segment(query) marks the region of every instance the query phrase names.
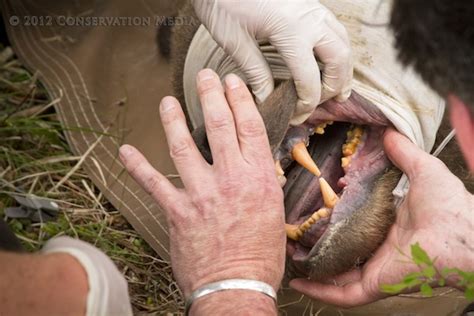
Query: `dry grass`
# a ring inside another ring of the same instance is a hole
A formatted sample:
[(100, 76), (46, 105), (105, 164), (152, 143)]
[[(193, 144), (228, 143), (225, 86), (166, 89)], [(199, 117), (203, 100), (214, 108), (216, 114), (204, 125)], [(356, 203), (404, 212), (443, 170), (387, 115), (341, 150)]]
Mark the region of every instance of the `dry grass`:
[[(14, 57), (10, 48), (0, 50), (0, 214), (8, 223), (28, 251), (35, 251), (41, 248), (47, 240), (56, 236), (67, 235), (92, 243), (111, 257), (126, 277), (129, 284), (132, 303), (137, 315), (181, 313), (184, 308), (180, 293), (172, 277), (169, 263), (162, 260), (155, 253), (104, 197), (81, 168), (73, 169), (81, 158), (73, 155), (69, 149), (54, 111), (53, 105), (59, 100), (49, 100), (47, 94), (38, 82), (36, 76), (29, 74)], [(4, 214), (5, 207), (16, 205), (15, 200), (10, 197), (9, 193), (32, 194), (51, 199), (58, 203), (61, 211), (59, 216), (55, 221), (44, 223), (33, 223), (25, 218), (20, 220), (6, 218)]]

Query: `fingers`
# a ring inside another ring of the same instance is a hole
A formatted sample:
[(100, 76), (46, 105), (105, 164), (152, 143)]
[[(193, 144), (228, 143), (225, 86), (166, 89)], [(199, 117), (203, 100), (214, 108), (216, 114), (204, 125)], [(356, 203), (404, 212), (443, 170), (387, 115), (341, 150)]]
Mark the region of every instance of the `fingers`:
[(230, 165), (236, 159), (241, 157), (233, 116), (226, 99), (222, 85), (219, 78), (216, 73), (209, 69), (204, 69), (198, 73), (197, 85), (204, 117), (207, 135), (213, 158), (214, 164), (219, 165)]
[(384, 145), (385, 151), (388, 157), (394, 164), (411, 178), (416, 175), (419, 170), (423, 167), (423, 158), (429, 155), (412, 143), (409, 139), (392, 128), (388, 128), (384, 135)]
[[(294, 36), (286, 36), (279, 34), (276, 36), (270, 37), (270, 41), (277, 49), (290, 70), (295, 84), (298, 96), (298, 100), (293, 117), (290, 121), (291, 126), (298, 125), (304, 122), (311, 114), (319, 103), (321, 96), (321, 84), (319, 68), (313, 53), (312, 47), (299, 42), (288, 42), (287, 38), (290, 38)], [(280, 37), (285, 38), (284, 42), (279, 40)]]
[(172, 97), (165, 97), (160, 104), (160, 115), (170, 151), (170, 155), (177, 169), (186, 188), (192, 189), (198, 186), (202, 182), (202, 177), (206, 174), (205, 170), (209, 167), (199, 152), (194, 142), (187, 126), (184, 114), (178, 101)]
[[(333, 98), (339, 102), (343, 102), (347, 100), (351, 96), (352, 88), (352, 79), (354, 76), (354, 62), (352, 56), (350, 56), (350, 67), (347, 68), (347, 73), (346, 80), (342, 87), (341, 91), (338, 95)], [(332, 13), (328, 15), (326, 22), (329, 28), (333, 30), (346, 45), (351, 50), (351, 42), (347, 33), (347, 31), (343, 24), (337, 20), (337, 18)], [(326, 96), (322, 96), (321, 99), (322, 99)], [(324, 89), (323, 92), (324, 95)]]
[(230, 74), (225, 79), (225, 85), (226, 95), (233, 113), (241, 152), (244, 159), (249, 162), (260, 161), (267, 161), (271, 166), (272, 157), (269, 143), (265, 129), (265, 125), (261, 116), (257, 109), (252, 97), (245, 84), (239, 77), (234, 74)]
[(143, 189), (149, 194), (167, 211), (168, 205), (177, 199), (179, 192), (169, 180), (151, 166), (144, 156), (135, 148), (129, 145), (122, 145), (119, 152), (120, 158), (128, 172)]
[(355, 269), (344, 273), (328, 279), (326, 283), (332, 283), (335, 285), (342, 286), (346, 284), (360, 281), (362, 277), (362, 271), (359, 269)]
[(315, 43), (314, 51), (318, 58), (324, 65), (322, 72), (322, 95), (321, 100), (324, 101), (334, 97), (336, 97), (338, 101), (344, 101), (350, 96), (352, 79), (353, 73), (353, 69), (350, 44), (348, 46), (348, 39), (339, 37), (344, 35), (339, 32), (336, 33), (332, 28), (328, 27), (324, 32), (324, 36)]
[(290, 287), (314, 299), (322, 301), (326, 303), (346, 308), (363, 305), (376, 301), (379, 298), (368, 294), (364, 289), (362, 283), (358, 282), (351, 283), (340, 287), (335, 285), (328, 285), (319, 283), (305, 279), (295, 279), (289, 282)]
[(240, 38), (240, 41), (231, 41), (227, 40), (232, 36), (229, 34), (227, 39), (224, 41), (226, 45), (224, 47), (225, 51), (231, 56), (239, 68), (245, 75), (249, 84), (250, 85), (258, 103), (262, 103), (274, 90), (274, 84), (273, 75), (271, 70), (259, 47), (254, 38), (245, 32), (243, 32), (234, 38)]

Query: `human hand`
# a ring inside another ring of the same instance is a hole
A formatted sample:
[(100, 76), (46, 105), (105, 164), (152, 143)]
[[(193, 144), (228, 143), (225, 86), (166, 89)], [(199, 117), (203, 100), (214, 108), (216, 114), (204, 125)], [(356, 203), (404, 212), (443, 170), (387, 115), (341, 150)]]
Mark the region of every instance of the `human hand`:
[(120, 156), (126, 168), (134, 178), (156, 201), (166, 213), (169, 228), (171, 260), (175, 277), (186, 298), (199, 287), (212, 282), (234, 278), (254, 279), (268, 283), (277, 289), (283, 276), (285, 253), (285, 243), (283, 194), (276, 177), (272, 156), (263, 121), (244, 82), (234, 75), (229, 75), (225, 81), (225, 95), (219, 78), (212, 70), (202, 70), (198, 76), (198, 92), (200, 96), (208, 138), (214, 161), (214, 165), (209, 165), (200, 154), (189, 132), (183, 112), (177, 100), (171, 97), (164, 98), (159, 108), (172, 158), (184, 184), (184, 189), (177, 189), (162, 174), (155, 170), (135, 148), (125, 145), (120, 148)]
[[(350, 95), (353, 71), (350, 42), (345, 28), (328, 9), (316, 0), (301, 1), (253, 0), (226, 1), (208, 0), (193, 0), (192, 2), (199, 18), (219, 44), (234, 60), (246, 76), (259, 103), (264, 101), (274, 89), (274, 83), (271, 70), (257, 44), (257, 40), (268, 40), (278, 51), (290, 70), (296, 86), (299, 100), (291, 124), (296, 125), (303, 123), (320, 102), (336, 97), (338, 101), (345, 101)], [(322, 77), (314, 54), (323, 65)]]
[[(418, 242), (429, 255), (436, 258), (435, 265), (439, 270), (445, 267), (455, 267), (468, 271), (473, 271), (474, 253), (471, 246), (474, 224), (474, 198), (465, 188), (462, 182), (450, 172), (440, 160), (424, 152), (399, 133), (391, 129), (385, 133), (384, 140), (385, 151), (392, 162), (408, 175), (410, 182), (409, 192), (397, 212), (397, 218), (384, 243), (375, 254), (362, 268), (346, 273), (324, 283), (319, 283), (303, 279), (295, 279), (290, 282), (291, 287), (315, 299), (343, 307), (352, 307), (369, 303), (387, 296), (379, 290), (381, 285), (399, 283), (409, 272), (418, 272), (419, 268), (413, 264), (405, 263), (406, 259), (399, 250), (406, 254), (410, 254), (410, 246)], [(448, 285), (455, 286), (456, 280), (448, 280)]]
[(110, 258), (98, 249), (87, 243), (73, 238), (62, 236), (48, 241), (41, 251), (45, 254), (64, 253), (68, 254), (77, 260), (87, 274), (88, 287), (86, 315), (121, 315), (125, 316), (133, 314), (128, 291), (128, 285), (122, 274), (117, 268)]

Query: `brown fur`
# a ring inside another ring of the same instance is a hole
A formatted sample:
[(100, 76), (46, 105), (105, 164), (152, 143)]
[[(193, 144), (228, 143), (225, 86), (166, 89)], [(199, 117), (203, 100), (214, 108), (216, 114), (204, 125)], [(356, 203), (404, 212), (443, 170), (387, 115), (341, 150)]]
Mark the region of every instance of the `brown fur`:
[[(194, 23), (190, 25), (185, 24), (175, 25), (173, 28), (171, 33), (170, 50), (171, 61), (173, 76), (172, 80), (175, 96), (184, 108), (185, 102), (184, 96), (183, 79), (185, 61), (191, 41), (199, 26), (199, 23)], [(191, 4), (187, 2), (179, 12), (178, 16), (183, 16), (192, 17), (195, 22), (199, 21)], [(189, 127), (191, 127), (187, 112), (185, 111), (186, 116)]]
[(307, 263), (311, 278), (316, 279), (322, 279), (327, 277), (336, 275), (349, 270), (369, 257), (382, 243), (395, 219), (395, 211), (393, 205), (393, 197), (392, 192), (401, 176), (401, 172), (394, 168), (387, 172), (377, 181), (366, 205), (355, 212), (348, 218), (331, 227), (314, 256)]
[[(387, 233), (395, 218), (395, 213), (393, 203), (392, 192), (400, 177), (401, 172), (394, 168), (385, 173), (376, 183), (366, 205), (355, 212), (347, 219), (332, 227), (320, 243), (320, 247), (314, 251), (314, 255), (306, 264), (312, 278), (319, 279), (338, 274), (348, 270), (366, 260), (384, 240)], [(266, 125), (269, 138), (272, 149), (278, 148), (288, 127), (288, 122), (294, 110), (297, 98), (294, 84), (286, 82), (281, 84), (259, 109)], [(173, 32), (171, 52), (174, 74), (173, 82), (176, 96), (184, 106), (183, 75), (184, 62), (190, 42), (198, 27), (196, 24), (191, 26), (176, 26)], [(468, 177), (468, 172), (456, 142), (452, 141), (442, 153), (440, 157), (456, 175), (464, 181), (469, 191), (473, 193), (474, 183), (473, 177)], [(207, 159), (211, 159), (204, 128), (200, 127), (194, 133), (195, 140)], [(450, 129), (446, 118), (438, 134), (437, 144), (449, 133)], [(187, 4), (179, 14), (189, 16), (195, 16), (191, 6)], [(294, 270), (290, 264), (289, 271)]]
[[(467, 189), (470, 193), (474, 193), (474, 176), (470, 173), (468, 169), (457, 141), (454, 138), (437, 157), (445, 163), (452, 173), (456, 175), (463, 182)], [(449, 115), (446, 113), (444, 116), (443, 121), (438, 131), (435, 146), (436, 149), (438, 146), (450, 132), (452, 128), (449, 121)]]

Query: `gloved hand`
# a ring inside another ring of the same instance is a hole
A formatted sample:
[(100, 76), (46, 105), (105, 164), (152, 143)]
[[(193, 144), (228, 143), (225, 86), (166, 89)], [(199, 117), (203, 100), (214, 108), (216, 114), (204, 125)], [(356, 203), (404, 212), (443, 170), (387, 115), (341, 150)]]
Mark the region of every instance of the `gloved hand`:
[[(350, 95), (353, 68), (350, 43), (345, 29), (330, 11), (317, 0), (199, 0), (191, 0), (197, 15), (216, 41), (234, 60), (246, 76), (259, 103), (263, 102), (273, 90), (274, 83), (271, 71), (258, 46), (257, 40), (268, 40), (278, 50), (289, 69), (295, 82), (299, 99), (291, 125), (297, 125), (306, 120), (319, 103), (335, 96), (338, 101), (345, 101)], [(314, 53), (323, 66), (321, 75)]]
[(44, 253), (66, 253), (72, 256), (82, 265), (88, 276), (89, 290), (87, 298), (87, 316), (104, 315), (116, 315), (125, 316), (132, 315), (127, 283), (110, 258), (93, 246), (81, 241), (67, 237), (60, 237), (48, 241), (42, 251)]

